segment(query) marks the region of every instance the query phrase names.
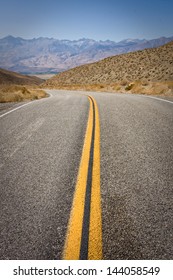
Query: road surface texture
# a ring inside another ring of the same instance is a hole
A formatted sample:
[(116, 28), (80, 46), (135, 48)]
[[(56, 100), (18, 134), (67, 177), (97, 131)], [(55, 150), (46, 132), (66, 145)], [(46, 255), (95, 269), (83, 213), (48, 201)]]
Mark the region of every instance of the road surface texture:
[[(173, 259), (173, 253), (173, 155), (173, 102), (138, 95), (60, 91), (49, 91), (52, 97), (24, 104), (20, 107), (6, 108), (0, 112), (0, 129), (1, 133), (0, 142), (0, 214), (0, 259), (62, 259), (68, 231), (71, 225), (69, 221), (71, 213), (84, 143), (87, 132), (89, 114), (98, 115), (95, 107), (91, 113), (91, 102), (86, 95), (90, 95), (98, 106), (100, 126), (100, 176), (102, 235), (102, 259)], [(92, 132), (97, 125), (97, 119), (94, 124)], [(96, 144), (91, 144), (94, 150)]]

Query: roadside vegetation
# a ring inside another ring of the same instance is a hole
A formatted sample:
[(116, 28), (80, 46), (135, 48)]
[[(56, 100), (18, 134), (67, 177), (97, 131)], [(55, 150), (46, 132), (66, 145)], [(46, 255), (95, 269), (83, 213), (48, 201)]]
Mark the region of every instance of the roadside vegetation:
[(0, 88), (0, 101), (1, 103), (10, 102), (18, 102), (30, 100), (34, 100), (42, 98), (49, 96), (48, 95), (45, 91), (40, 89), (36, 87), (33, 87), (21, 85), (1, 85)]
[(44, 91), (38, 87), (43, 83), (43, 80), (33, 76), (28, 76), (24, 75), (14, 72), (3, 69), (0, 68), (0, 101), (1, 103), (10, 102), (19, 102), (27, 100), (33, 100), (43, 98), (49, 96)]
[(100, 92), (127, 93), (142, 94), (153, 95), (168, 96), (172, 96), (173, 98), (173, 81), (157, 82), (151, 82), (137, 81), (131, 82), (127, 81), (123, 81), (115, 83), (105, 84), (87, 84), (79, 85), (81, 84), (66, 85), (60, 84), (57, 86), (51, 86), (52, 90), (53, 89), (72, 90), (95, 91)]

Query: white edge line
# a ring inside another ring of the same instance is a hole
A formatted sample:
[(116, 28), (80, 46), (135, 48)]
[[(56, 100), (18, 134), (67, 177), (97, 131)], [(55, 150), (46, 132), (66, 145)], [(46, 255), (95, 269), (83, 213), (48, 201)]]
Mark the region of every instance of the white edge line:
[(20, 106), (18, 106), (18, 107), (11, 110), (1, 115), (0, 114), (0, 118), (4, 117), (6, 115), (10, 114), (10, 113), (19, 109), (30, 104), (31, 103), (33, 103), (31, 102), (33, 101), (29, 102)]
[[(1, 115), (0, 114), (0, 118), (4, 117), (6, 115), (10, 114), (10, 113), (15, 111), (19, 109), (32, 103), (35, 101), (36, 103), (36, 101), (40, 101), (42, 99), (38, 100), (31, 101), (27, 103), (17, 107), (18, 108), (15, 108)], [(51, 97), (53, 97), (52, 94), (47, 92), (50, 96)]]
[(141, 96), (146, 97), (154, 99), (161, 101), (162, 101), (173, 104), (173, 102), (165, 99), (157, 98), (159, 97), (147, 96), (149, 95), (145, 96), (147, 95), (143, 95)]
[(52, 93), (48, 92), (52, 90), (46, 89), (42, 89), (51, 97), (53, 97)]

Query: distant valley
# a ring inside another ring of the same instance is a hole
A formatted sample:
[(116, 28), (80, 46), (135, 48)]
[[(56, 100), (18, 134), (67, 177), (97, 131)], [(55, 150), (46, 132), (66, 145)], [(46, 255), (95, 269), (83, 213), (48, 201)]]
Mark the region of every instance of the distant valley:
[(60, 40), (52, 38), (44, 38), (30, 39), (16, 38), (12, 36), (7, 36), (7, 37), (0, 39), (0, 68), (27, 74), (34, 73), (55, 73), (64, 71), (77, 66), (95, 62), (108, 57), (120, 54), (127, 53), (148, 48), (154, 48), (165, 44), (173, 40), (173, 36), (169, 38), (163, 37), (151, 40), (140, 39), (127, 39), (120, 42), (116, 42), (108, 40), (106, 41), (97, 41), (90, 39), (83, 39), (71, 41), (69, 40)]

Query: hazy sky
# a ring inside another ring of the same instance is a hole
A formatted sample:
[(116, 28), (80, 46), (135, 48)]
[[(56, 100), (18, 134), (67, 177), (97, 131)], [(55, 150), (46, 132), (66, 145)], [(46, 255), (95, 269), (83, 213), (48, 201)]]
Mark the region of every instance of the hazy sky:
[(173, 0), (60, 0), (0, 0), (0, 38), (10, 35), (26, 38), (49, 37), (53, 37), (59, 39), (69, 39), (90, 38), (98, 40), (109, 40), (119, 41), (128, 38), (144, 38), (149, 39), (164, 36), (168, 37), (173, 35)]

